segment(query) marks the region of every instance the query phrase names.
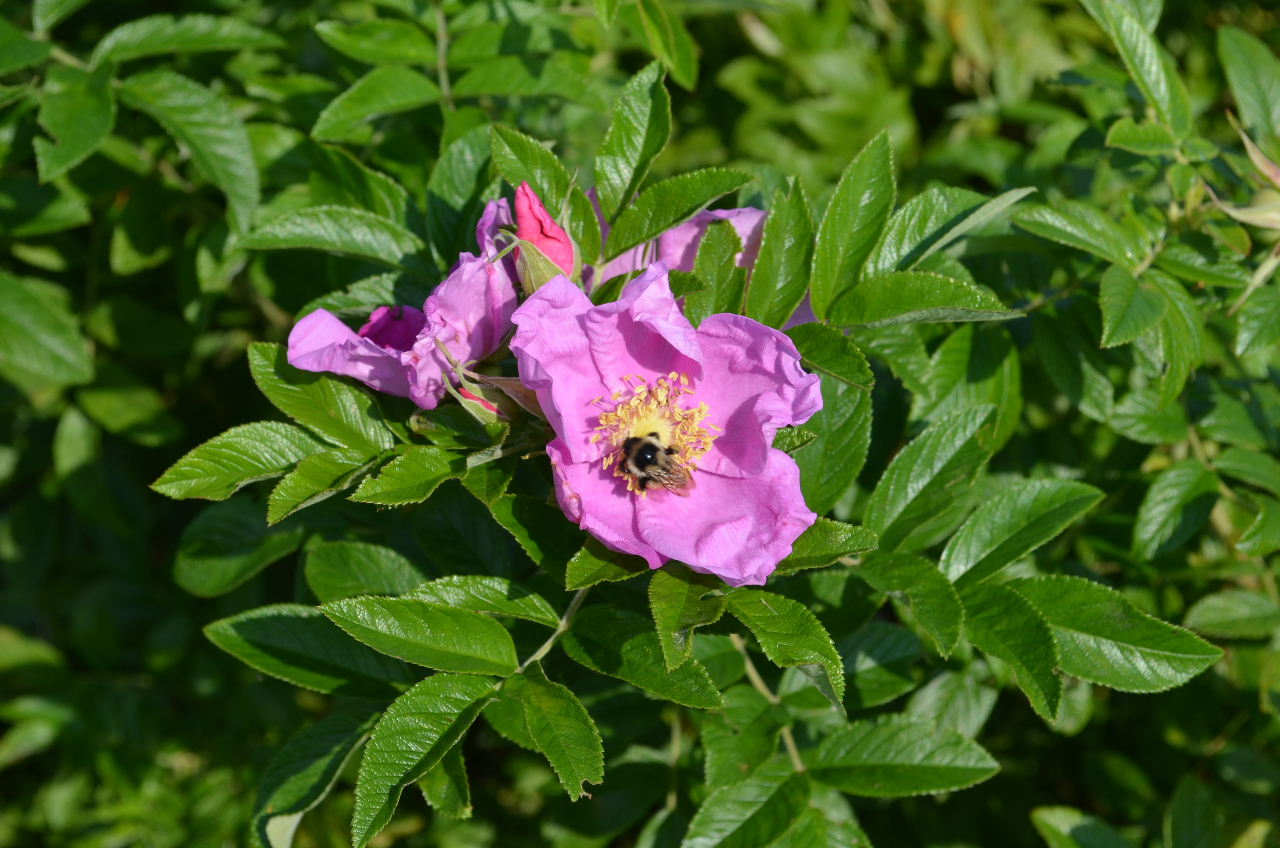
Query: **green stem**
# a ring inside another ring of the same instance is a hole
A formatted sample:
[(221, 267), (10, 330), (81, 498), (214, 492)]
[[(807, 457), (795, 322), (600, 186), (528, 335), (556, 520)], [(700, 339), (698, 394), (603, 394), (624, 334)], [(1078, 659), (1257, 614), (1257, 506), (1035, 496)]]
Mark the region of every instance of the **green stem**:
[(447, 111), (454, 111), (456, 107), (453, 100), (447, 62), (447, 55), (449, 43), (449, 37), (447, 25), (447, 17), (444, 10), (443, 2), (436, 2), (436, 17), (437, 29), (436, 33), (437, 55), (436, 69), (437, 73), (437, 82), (441, 91), (441, 99)]
[(523, 672), (529, 665), (540, 660), (545, 657), (563, 634), (567, 631), (572, 620), (581, 606), (590, 587), (578, 590), (572, 599), (569, 606), (561, 617), (555, 630), (542, 645), (519, 666), (518, 672)]
[[(743, 657), (746, 676), (752, 685), (770, 704), (777, 705), (781, 704), (781, 700), (768, 686), (760, 675), (750, 657), (744, 640), (740, 634), (731, 634), (730, 638), (733, 645)], [(785, 748), (796, 772), (801, 773), (807, 770), (802, 760), (789, 725), (782, 728), (781, 735)]]

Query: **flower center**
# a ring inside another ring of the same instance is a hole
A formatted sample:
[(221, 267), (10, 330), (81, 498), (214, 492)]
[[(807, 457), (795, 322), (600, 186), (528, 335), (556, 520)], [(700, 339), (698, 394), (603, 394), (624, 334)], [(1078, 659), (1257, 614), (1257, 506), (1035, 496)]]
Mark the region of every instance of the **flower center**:
[(639, 376), (628, 375), (621, 378), (626, 388), (613, 393), (610, 398), (599, 397), (592, 403), (608, 409), (600, 414), (593, 442), (603, 441), (613, 448), (603, 458), (605, 469), (612, 467), (615, 476), (626, 480), (630, 492), (646, 495), (644, 483), (629, 466), (623, 449), (637, 440), (657, 441), (661, 448), (670, 452), (668, 461), (689, 474), (696, 469), (698, 460), (710, 449), (716, 437), (710, 430), (719, 428), (704, 421), (709, 412), (705, 403), (685, 407), (684, 402), (694, 391), (686, 374), (672, 372), (651, 382)]

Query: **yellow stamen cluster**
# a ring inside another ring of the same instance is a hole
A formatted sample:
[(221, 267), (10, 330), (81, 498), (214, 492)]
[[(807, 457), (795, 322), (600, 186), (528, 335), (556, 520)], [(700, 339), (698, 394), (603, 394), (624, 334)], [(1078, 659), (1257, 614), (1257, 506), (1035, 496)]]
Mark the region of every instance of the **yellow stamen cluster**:
[(620, 452), (627, 439), (656, 433), (664, 446), (674, 448), (677, 452), (672, 458), (691, 473), (696, 467), (697, 461), (710, 449), (716, 437), (710, 431), (715, 425), (703, 422), (709, 411), (704, 402), (686, 409), (681, 402), (694, 391), (686, 374), (672, 372), (651, 383), (639, 376), (628, 375), (621, 378), (627, 388), (613, 393), (610, 398), (597, 398), (593, 403), (610, 409), (600, 414), (593, 442), (607, 441), (613, 449), (606, 454), (603, 461), (605, 469), (613, 467), (615, 476), (625, 479), (631, 492), (644, 495), (635, 477), (625, 469)]

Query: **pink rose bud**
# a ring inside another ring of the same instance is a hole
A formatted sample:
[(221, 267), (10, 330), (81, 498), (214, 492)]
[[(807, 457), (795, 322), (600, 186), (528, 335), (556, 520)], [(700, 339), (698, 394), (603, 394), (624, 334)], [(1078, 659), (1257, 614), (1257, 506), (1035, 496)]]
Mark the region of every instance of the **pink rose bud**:
[(548, 212), (543, 203), (526, 181), (517, 189), (515, 199), (517, 231), (518, 238), (531, 244), (568, 276), (573, 276), (576, 262), (576, 250), (572, 241), (563, 228), (558, 225)]

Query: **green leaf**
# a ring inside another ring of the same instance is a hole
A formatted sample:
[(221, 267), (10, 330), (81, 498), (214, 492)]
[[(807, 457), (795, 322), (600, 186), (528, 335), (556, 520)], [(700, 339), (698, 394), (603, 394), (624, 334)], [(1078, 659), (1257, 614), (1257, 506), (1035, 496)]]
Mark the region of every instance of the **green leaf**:
[(1223, 26), (1217, 30), (1217, 54), (1226, 75), (1233, 99), (1237, 105), (1243, 124), (1265, 141), (1270, 141), (1272, 152), (1276, 150), (1276, 140), (1280, 132), (1280, 61), (1266, 44), (1243, 30), (1230, 26)]
[(472, 813), (470, 788), (461, 744), (455, 744), (434, 767), (429, 770), (417, 783), (425, 799), (432, 808), (442, 815), (454, 819), (468, 819)]
[(518, 664), (512, 639), (506, 628), (490, 617), (463, 609), (440, 606), (417, 598), (356, 597), (325, 603), (321, 609), (327, 617), (353, 637), (382, 653), (439, 671), (506, 676), (513, 672)]
[(11, 176), (0, 176), (0, 234), (14, 239), (51, 234), (78, 227), (89, 222), (91, 215), (84, 198), (66, 183), (60, 180), (61, 185), (43, 185), (38, 183), (34, 175), (16, 174)]
[(315, 25), (315, 32), (329, 47), (357, 61), (375, 65), (402, 64), (435, 65), (437, 55), (434, 41), (418, 26), (407, 21), (383, 19), (373, 19), (350, 24), (333, 21), (323, 21)]
[(931, 255), (939, 252), (969, 233), (977, 230), (999, 219), (1008, 208), (1037, 190), (1033, 187), (1024, 187), (1005, 192), (964, 213), (959, 219), (948, 222), (945, 229), (937, 233), (935, 237), (920, 245), (912, 252), (910, 262), (904, 270), (909, 270), (918, 266)]
[(451, 266), (459, 253), (470, 250), (475, 238), (475, 223), (481, 212), (485, 193), (492, 179), (490, 148), (491, 127), (482, 125), (461, 136), (445, 148), (428, 178), (426, 220), (429, 239), (443, 267)]
[(648, 565), (642, 558), (608, 549), (593, 538), (589, 538), (583, 547), (569, 560), (566, 568), (565, 585), (568, 590), (582, 589), (603, 582), (614, 582), (626, 580), (649, 571)]
[(1215, 474), (1195, 459), (1187, 459), (1170, 466), (1159, 473), (1145, 494), (1134, 523), (1132, 551), (1144, 560), (1150, 560), (1175, 550), (1197, 532), (1207, 519), (1218, 498), (1219, 481)]
[(1059, 652), (1062, 671), (1124, 692), (1159, 692), (1184, 683), (1221, 659), (1222, 651), (1182, 629), (1142, 613), (1116, 591), (1082, 578), (1056, 576), (1017, 581), (1008, 586), (1028, 600), (1044, 617), (1052, 628)]
[(612, 259), (627, 250), (651, 240), (675, 225), (692, 217), (717, 198), (741, 187), (751, 180), (751, 175), (742, 172), (720, 168), (707, 168), (689, 172), (652, 184), (618, 215), (615, 224), (606, 241), (605, 258)]
[(597, 112), (604, 112), (608, 105), (601, 93), (599, 82), (593, 75), (589, 54), (559, 50), (546, 57), (526, 54), (498, 56), (475, 64), (453, 84), (454, 99), (497, 97), (550, 97), (561, 98)]
[(976, 737), (991, 714), (998, 696), (997, 690), (980, 682), (977, 675), (971, 671), (961, 672), (943, 671), (915, 692), (906, 706), (906, 713), (924, 720), (934, 720), (941, 728), (953, 730), (968, 738)]
[(967, 787), (988, 779), (1000, 769), (997, 762), (978, 744), (953, 731), (939, 729), (931, 723), (898, 714), (876, 720), (856, 722), (828, 736), (805, 760), (814, 779), (850, 794), (869, 797), (899, 797), (944, 792)]
[(582, 547), (585, 534), (574, 525), (563, 520), (563, 514), (558, 507), (548, 503), (544, 498), (508, 494), (496, 499), (489, 507), (493, 519), (513, 537), (532, 562), (558, 578), (564, 573), (566, 565)]
[(929, 189), (910, 199), (890, 217), (864, 264), (863, 277), (895, 272), (912, 270), (926, 253), (953, 228), (961, 225), (983, 205), (992, 202), (981, 194), (960, 188), (945, 187)]
[(1172, 63), (1153, 35), (1125, 4), (1117, 2), (1099, 2), (1093, 0), (1085, 5), (1114, 43), (1132, 79), (1141, 92), (1145, 101), (1156, 113), (1160, 120), (1178, 138), (1184, 138), (1190, 130), (1191, 122), (1190, 106), (1187, 92)]
[(801, 183), (792, 178), (787, 181), (786, 191), (780, 188), (774, 194), (764, 226), (759, 251), (749, 280), (745, 302), (747, 316), (773, 327), (781, 327), (787, 323), (800, 305), (809, 286), (809, 274), (814, 248), (815, 225), (807, 196)]
[(866, 528), (820, 517), (814, 524), (805, 530), (793, 544), (791, 553), (778, 564), (776, 571), (780, 574), (807, 569), (826, 567), (843, 557), (875, 550), (878, 543), (876, 536)]
[(1137, 442), (1154, 445), (1179, 442), (1187, 438), (1188, 424), (1183, 405), (1163, 402), (1155, 388), (1148, 388), (1131, 390), (1114, 408), (1105, 422), (1122, 435)]
[(722, 705), (721, 695), (700, 663), (692, 659), (670, 673), (665, 666), (662, 649), (651, 622), (642, 615), (610, 605), (599, 604), (582, 608), (562, 641), (565, 651), (571, 658), (591, 670), (626, 681), (656, 696), (693, 708), (713, 709)]
[(77, 398), (83, 410), (107, 431), (141, 445), (154, 446), (179, 439), (182, 433), (181, 425), (168, 410), (165, 398), (145, 381), (111, 361), (100, 358), (93, 383), (77, 391)]
[(936, 419), (926, 430), (898, 453), (884, 473), (867, 503), (863, 514), (864, 522), (879, 537), (881, 551), (893, 551), (915, 534), (963, 489), (988, 457), (976, 438), (992, 416), (993, 407), (985, 405)]
[(1123, 116), (1112, 124), (1107, 133), (1105, 142), (1107, 146), (1122, 149), (1141, 156), (1153, 157), (1160, 156), (1174, 156), (1176, 152), (1176, 143), (1169, 130), (1160, 124), (1148, 121), (1138, 124), (1131, 117)]
[(1252, 523), (1239, 538), (1236, 543), (1237, 550), (1250, 555), (1264, 557), (1280, 549), (1280, 501), (1264, 496), (1255, 498), (1259, 511)]
[(1175, 405), (1193, 369), (1203, 361), (1205, 326), (1204, 317), (1200, 308), (1187, 292), (1184, 284), (1156, 270), (1151, 270), (1146, 275), (1170, 306), (1160, 324), (1161, 347), (1166, 366), (1160, 380), (1159, 389), (1162, 404)]
[[(700, 727), (699, 738), (706, 755), (705, 765), (706, 781), (709, 787), (723, 786), (740, 782), (773, 756), (777, 750), (777, 736), (788, 717), (783, 706), (773, 704), (751, 686), (737, 684), (724, 692), (725, 705), (722, 711), (705, 715)], [(742, 657), (730, 643), (729, 648), (733, 656)], [(714, 637), (730, 642), (728, 637)]]
[(313, 206), (276, 217), (243, 238), (238, 245), (242, 248), (264, 250), (299, 249), (318, 250), (361, 258), (403, 271), (430, 275), (429, 267), (421, 255), (426, 246), (416, 235), (395, 222), (369, 211), (343, 206)]
[(606, 220), (613, 221), (621, 208), (635, 195), (646, 176), (653, 161), (667, 144), (671, 130), (670, 98), (664, 86), (664, 72), (658, 63), (650, 63), (624, 85), (614, 102), (612, 120), (595, 159), (594, 171), (601, 207)]
[(269, 848), (289, 848), (303, 815), (322, 801), (327, 796), (346, 764), (374, 727), (375, 715), (367, 707), (350, 705), (339, 709), (314, 724), (294, 733), (273, 756), (262, 778), (254, 807), (252, 834), (255, 844)]
[(1215, 848), (1223, 828), (1223, 816), (1214, 803), (1213, 794), (1207, 786), (1194, 776), (1186, 775), (1179, 780), (1164, 819), (1164, 845), (1168, 848)]
[(856, 287), (845, 290), (829, 308), (832, 322), (844, 326), (856, 325), (874, 327), (911, 323), (963, 322), (1007, 320), (1024, 317), (1023, 313), (1006, 308), (987, 288), (932, 272), (916, 271), (902, 271), (865, 277)]
[(375, 463), (360, 451), (346, 450), (333, 450), (316, 453), (303, 459), (276, 484), (268, 498), (267, 523), (273, 525), (300, 510), (315, 504), (351, 487), (361, 475), (365, 474)]
[(693, 91), (697, 81), (698, 67), (696, 48), (692, 38), (674, 9), (658, 0), (637, 0), (636, 4), (646, 42), (654, 56), (667, 66), (676, 82), (686, 90)]
[(822, 693), (841, 709), (845, 688), (843, 663), (824, 627), (806, 606), (791, 598), (756, 589), (739, 589), (728, 596), (728, 610), (750, 630), (771, 662), (781, 667), (797, 667), (814, 682)]
[(33, 39), (9, 23), (7, 18), (0, 18), (0, 77), (40, 63), (47, 59), (53, 46), (49, 43)]
[(603, 745), (599, 732), (584, 706), (567, 687), (548, 680), (539, 664), (534, 662), (522, 673), (510, 678), (504, 688), (504, 694), (509, 694), (520, 701), (530, 739), (537, 750), (544, 754), (572, 800), (577, 800), (584, 794), (583, 783), (601, 784), (604, 777)]
[(1244, 356), (1256, 350), (1260, 351), (1274, 346), (1280, 339), (1280, 287), (1265, 287), (1254, 292), (1239, 311), (1237, 319), (1237, 331), (1234, 346), (1235, 353), (1239, 356)]
[(1014, 222), (1020, 227), (1042, 237), (1089, 253), (1130, 271), (1135, 270), (1142, 258), (1142, 247), (1134, 237), (1095, 207), (1078, 201), (1062, 200), (1051, 206), (1040, 205), (1025, 207), (1015, 214)]
[(680, 848), (753, 848), (773, 844), (807, 811), (810, 794), (809, 779), (803, 774), (797, 774), (785, 759), (777, 758), (763, 765), (744, 780), (717, 789), (708, 796), (691, 821)]
[(279, 476), (301, 460), (322, 450), (327, 446), (306, 431), (291, 424), (267, 421), (239, 425), (197, 446), (175, 462), (150, 486), (153, 490), (175, 499), (197, 498), (224, 500), (244, 486), (256, 481)]
[(1187, 282), (1230, 288), (1241, 288), (1248, 285), (1250, 276), (1248, 270), (1237, 262), (1233, 255), (1213, 245), (1200, 242), (1194, 244), (1178, 240), (1165, 242), (1155, 262), (1156, 267)]
[(70, 308), (70, 293), (63, 287), (37, 280), (14, 277), (0, 270), (0, 376), (33, 390), (55, 386), (87, 383), (93, 378), (93, 363), (86, 340), (80, 333), (77, 320)]
[(723, 582), (713, 576), (696, 573), (680, 563), (670, 563), (654, 572), (649, 588), (649, 603), (667, 670), (674, 670), (693, 657), (693, 634), (697, 627), (715, 623), (722, 616), (727, 603), (722, 592)]
[(250, 344), (248, 354), (250, 370), (255, 382), (263, 393), (279, 410), (322, 437), (339, 446), (361, 451), (370, 456), (392, 447), (395, 438), (383, 423), (380, 411), (370, 395), (333, 376), (298, 370), (288, 364), (286, 347), (276, 344), (255, 342)]
[(558, 626), (559, 616), (543, 597), (528, 590), (505, 578), (481, 575), (451, 575), (418, 585), (407, 596), (444, 606), (502, 617), (513, 617), (535, 622), (554, 628)]
[(991, 432), (982, 438), (982, 445), (993, 453), (999, 451), (1013, 435), (1022, 417), (1023, 400), (1020, 352), (1011, 335), (1003, 326), (966, 324), (954, 329), (937, 348), (921, 381), (920, 392), (912, 401), (911, 419), (929, 421), (967, 409), (989, 404), (995, 407), (991, 423)]
[(33, 142), (41, 182), (48, 182), (73, 168), (94, 152), (111, 131), (115, 121), (116, 104), (111, 88), (112, 74), (111, 68), (101, 68), (91, 72), (60, 65), (53, 65), (46, 72), (38, 121), (55, 141), (37, 137)]
[(823, 379), (821, 387), (823, 406), (804, 426), (817, 437), (808, 447), (794, 456), (801, 471), (801, 487), (807, 505), (818, 514), (829, 513), (854, 483), (866, 460), (872, 426), (872, 402), (870, 393), (841, 381)]
[(955, 589), (932, 561), (912, 554), (881, 554), (877, 553), (858, 566), (855, 573), (878, 591), (905, 594), (918, 624), (934, 642), (942, 656), (949, 656), (958, 641), (966, 612)]
[(1028, 601), (1008, 586), (989, 582), (968, 586), (961, 597), (965, 610), (965, 632), (971, 643), (984, 652), (1009, 664), (1020, 687), (1027, 696), (1035, 712), (1047, 721), (1052, 721), (1058, 710), (1062, 695), (1062, 681), (1055, 671), (1059, 661), (1053, 633), (1043, 615)]
[(1280, 605), (1265, 595), (1258, 592), (1239, 589), (1228, 589), (1200, 598), (1187, 612), (1182, 625), (1210, 636), (1225, 639), (1258, 639), (1269, 638), (1280, 626)]
[(37, 32), (46, 33), (59, 23), (64, 20), (88, 2), (88, 0), (34, 0), (32, 15), (33, 24)]
[(437, 447), (413, 445), (405, 448), (403, 453), (395, 458), (375, 474), (365, 479), (350, 499), (355, 501), (385, 505), (400, 505), (424, 501), (432, 495), (438, 486), (446, 480), (460, 476), (462, 470), (458, 457)]
[(228, 592), (252, 577), (268, 565), (292, 553), (301, 545), (305, 532), (304, 527), (287, 525), (268, 528), (264, 521), (260, 503), (244, 495), (205, 508), (182, 532), (174, 562), (174, 580), (185, 590), (201, 597), (211, 597)]
[(250, 49), (272, 49), (284, 47), (285, 41), (274, 33), (236, 17), (200, 14), (178, 15), (161, 14), (132, 20), (113, 29), (96, 46), (89, 64), (96, 66), (169, 53), (188, 53)]
[(418, 72), (398, 65), (387, 65), (374, 68), (331, 101), (318, 116), (310, 134), (318, 141), (347, 141), (366, 123), (378, 117), (406, 112), (437, 102), (441, 95), (440, 89), (432, 80)]
[(851, 339), (836, 328), (817, 323), (807, 323), (788, 329), (786, 333), (796, 345), (806, 369), (841, 381), (869, 393), (874, 385), (874, 377), (863, 353)]
[(1224, 474), (1268, 491), (1274, 495), (1280, 496), (1280, 461), (1269, 454), (1232, 446), (1225, 449), (1214, 461), (1215, 469)]
[(1149, 282), (1141, 281), (1122, 268), (1112, 265), (1102, 276), (1100, 287), (1100, 301), (1104, 325), (1101, 345), (1105, 348), (1130, 343), (1160, 323), (1168, 308), (1168, 301)]
[(1034, 479), (1005, 483), (970, 516), (949, 541), (941, 557), (940, 568), (949, 580), (963, 587), (989, 578), (1055, 537), (1100, 502), (1105, 494), (1094, 487), (1073, 481), (1052, 479)]
[(405, 557), (392, 549), (369, 543), (349, 541), (334, 541), (314, 545), (307, 550), (305, 568), (306, 581), (311, 590), (322, 603), (361, 595), (402, 595), (419, 586), (428, 578)]
[(1055, 807), (1036, 807), (1031, 814), (1032, 823), (1049, 848), (1132, 848), (1132, 844), (1101, 819), (1071, 807), (1059, 806)]
[(352, 842), (355, 848), (362, 848), (385, 827), (390, 820), (404, 788), (427, 774), (463, 736), (494, 691), (493, 680), (467, 675), (435, 674), (423, 680), (391, 704), (375, 728), (363, 756), (356, 784), (354, 810), (352, 816)]
[(334, 146), (301, 142), (301, 146), (307, 153), (309, 170), (308, 187), (313, 205), (332, 205), (361, 208), (401, 224), (407, 220), (410, 206), (407, 190), (389, 176), (366, 166), (345, 150)]
[(696, 326), (709, 315), (720, 313), (741, 313), (745, 291), (746, 269), (738, 267), (735, 257), (742, 251), (742, 244), (733, 225), (726, 220), (710, 223), (699, 244), (695, 259), (694, 274), (704, 286), (687, 294), (684, 299), (684, 314)]
[(592, 263), (600, 251), (601, 239), (599, 221), (594, 206), (558, 158), (534, 138), (507, 127), (494, 126), (491, 137), (493, 161), (498, 170), (507, 181), (515, 186), (527, 181), (542, 201), (553, 218), (565, 228), (575, 242), (580, 260), (585, 263)]
[(893, 208), (896, 191), (893, 153), (888, 132), (881, 132), (866, 145), (844, 170), (818, 227), (810, 274), (809, 290), (814, 311), (819, 318), (826, 318), (838, 296), (859, 284), (862, 268), (885, 227)]
[(850, 682), (846, 698), (849, 708), (855, 710), (869, 709), (889, 702), (916, 687), (918, 682), (911, 668), (921, 656), (921, 643), (919, 638), (907, 628), (873, 620), (839, 642), (837, 648), (844, 661), (844, 668)]
[(410, 670), (399, 661), (383, 656), (349, 639), (314, 608), (295, 604), (277, 604), (257, 608), (210, 623), (204, 630), (206, 637), (221, 649), (259, 671), (305, 688), (325, 693), (379, 699), (389, 698), (413, 680)]
[(151, 116), (178, 142), (190, 150), (192, 159), (200, 173), (227, 195), (229, 224), (236, 233), (250, 230), (259, 198), (259, 180), (247, 131), (226, 97), (176, 73), (159, 70), (132, 76), (121, 83), (119, 93), (126, 104)]
[(818, 434), (811, 430), (795, 426), (787, 426), (779, 429), (775, 435), (772, 446), (777, 449), (792, 455), (818, 438)]

